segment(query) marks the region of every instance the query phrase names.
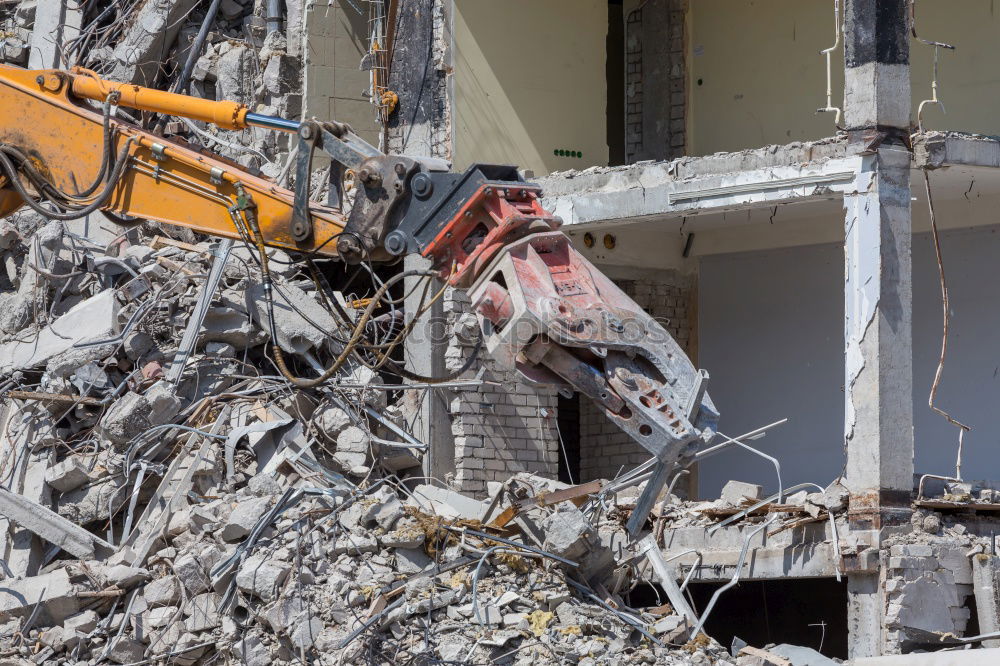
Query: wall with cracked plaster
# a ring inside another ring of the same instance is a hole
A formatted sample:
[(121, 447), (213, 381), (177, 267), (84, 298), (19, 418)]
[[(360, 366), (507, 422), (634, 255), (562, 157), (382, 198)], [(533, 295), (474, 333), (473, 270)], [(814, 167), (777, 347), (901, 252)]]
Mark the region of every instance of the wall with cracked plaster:
[[(839, 243), (778, 250), (710, 256), (701, 258), (699, 284), (699, 365), (711, 372), (710, 390), (722, 413), (721, 429), (732, 436), (787, 416), (790, 420), (756, 443), (764, 450), (780, 457), (785, 484), (809, 480), (824, 483), (841, 473), (843, 462), (843, 251)], [(1000, 250), (1000, 226), (942, 231), (942, 246), (949, 285), (952, 315), (948, 358), (937, 403), (974, 428), (966, 435), (963, 468), (966, 478), (992, 478), (1000, 467), (1000, 410), (1000, 291), (995, 288), (997, 272), (995, 257)], [(926, 406), (938, 357), (941, 331), (941, 311), (937, 271), (930, 234), (918, 233), (913, 238), (914, 348), (913, 392), (917, 471), (953, 475), (958, 431)], [(774, 467), (750, 454), (736, 451), (707, 461), (700, 467), (700, 494), (716, 498), (723, 482), (733, 478), (775, 486)]]

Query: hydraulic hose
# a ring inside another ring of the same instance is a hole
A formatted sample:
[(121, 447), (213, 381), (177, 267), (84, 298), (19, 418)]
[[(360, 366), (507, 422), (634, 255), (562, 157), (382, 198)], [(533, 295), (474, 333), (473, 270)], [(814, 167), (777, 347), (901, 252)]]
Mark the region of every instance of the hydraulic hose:
[[(17, 177), (19, 169), (11, 162), (5, 150), (0, 150), (0, 163), (11, 184), (27, 205), (40, 214), (50, 219), (61, 220), (72, 220), (79, 219), (102, 208), (110, 198), (123, 174), (128, 161), (128, 152), (135, 139), (129, 137), (119, 154), (114, 169), (105, 184), (105, 188), (92, 203), (81, 208), (62, 213), (49, 210), (34, 200)], [(21, 167), (27, 175), (35, 170), (26, 162), (22, 162)]]

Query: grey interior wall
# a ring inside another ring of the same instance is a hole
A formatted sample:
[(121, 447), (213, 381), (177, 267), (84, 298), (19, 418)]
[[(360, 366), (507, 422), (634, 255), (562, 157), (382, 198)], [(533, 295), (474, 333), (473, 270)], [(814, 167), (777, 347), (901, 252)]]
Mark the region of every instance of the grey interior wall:
[[(781, 461), (784, 485), (807, 481), (826, 484), (841, 473), (843, 466), (843, 250), (838, 244), (706, 257), (700, 261), (699, 332), (700, 365), (711, 373), (710, 391), (722, 414), (721, 430), (732, 436), (785, 417), (790, 419), (755, 444)], [(942, 245), (949, 286), (952, 315), (949, 353), (937, 404), (974, 427), (965, 439), (963, 471), (966, 478), (1000, 478), (1000, 292), (996, 289), (1000, 251), (1000, 226), (943, 232)], [(916, 465), (918, 472), (953, 474), (958, 431), (927, 407), (927, 397), (938, 359), (941, 331), (941, 310), (937, 270), (930, 234), (918, 234), (914, 239), (914, 385)], [(699, 489), (702, 497), (715, 497), (726, 480), (735, 478), (776, 487), (774, 467), (751, 454), (735, 450), (701, 464)]]
[[(790, 420), (753, 443), (781, 460), (784, 485), (811, 479), (822, 483), (838, 475), (843, 465), (842, 430), (843, 415), (842, 300), (843, 253), (840, 244), (705, 257), (700, 261), (699, 288), (699, 366), (710, 372), (709, 392), (722, 414), (720, 429), (731, 437), (786, 417)], [(748, 452), (733, 450), (705, 461), (699, 467), (699, 492), (702, 497), (715, 498), (727, 479), (736, 479), (776, 486), (774, 466)]]

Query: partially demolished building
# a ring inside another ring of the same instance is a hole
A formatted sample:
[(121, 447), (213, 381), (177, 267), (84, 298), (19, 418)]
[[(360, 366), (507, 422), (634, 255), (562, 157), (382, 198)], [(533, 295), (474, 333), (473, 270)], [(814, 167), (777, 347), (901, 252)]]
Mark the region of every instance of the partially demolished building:
[[(987, 0), (956, 5), (939, 0), (252, 0), (0, 0), (0, 62), (33, 69), (84, 67), (104, 78), (243, 104), (266, 115), (342, 121), (385, 152), (443, 160), (459, 171), (473, 163), (514, 164), (544, 189), (544, 202), (578, 249), (665, 327), (696, 365), (707, 369), (723, 432), (672, 475), (637, 536), (624, 529), (652, 475), (648, 453), (579, 393), (529, 383), (488, 356), (466, 293), (428, 286), (419, 256), (388, 266), (321, 264), (336, 309), (296, 257), (276, 249), (269, 255), (276, 286), (274, 322), (264, 306), (261, 269), (253, 248), (157, 223), (92, 213), (78, 220), (52, 220), (26, 209), (0, 221), (0, 424), (0, 656), (11, 663), (626, 664), (770, 665), (994, 663), (1000, 658), (1000, 517), (995, 326), (1000, 300), (989, 288), (999, 247), (993, 204), (1000, 151), (993, 37), (1000, 21)], [(232, 133), (200, 122), (115, 109), (124, 119), (217, 153), (286, 187), (296, 178), (290, 135), (255, 129)], [(342, 349), (342, 337), (382, 285), (387, 293), (366, 331), (392, 351), (389, 364), (353, 357), (330, 382), (307, 389), (290, 384), (275, 366), (274, 346), (315, 375)]]

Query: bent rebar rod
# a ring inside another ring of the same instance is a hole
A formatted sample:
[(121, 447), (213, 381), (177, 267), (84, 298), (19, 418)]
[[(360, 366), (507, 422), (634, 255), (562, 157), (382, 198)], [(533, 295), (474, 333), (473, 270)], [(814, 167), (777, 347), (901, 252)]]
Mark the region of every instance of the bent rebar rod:
[(742, 570), (751, 540), (759, 533), (775, 521), (776, 517), (772, 517), (750, 532), (744, 541), (733, 577), (729, 582), (716, 590), (698, 621), (691, 635), (696, 638), (700, 632), (704, 624), (721, 594), (737, 584), (742, 576)]

